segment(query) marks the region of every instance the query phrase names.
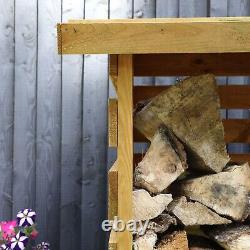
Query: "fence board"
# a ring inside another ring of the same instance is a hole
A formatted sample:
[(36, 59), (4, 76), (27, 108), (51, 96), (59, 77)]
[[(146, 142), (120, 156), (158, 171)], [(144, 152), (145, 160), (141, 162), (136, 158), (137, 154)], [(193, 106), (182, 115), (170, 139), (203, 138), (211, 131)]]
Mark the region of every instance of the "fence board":
[[(136, 0), (138, 1), (134, 1), (134, 6), (133, 10), (134, 10), (133, 14), (133, 18), (155, 18), (156, 16), (156, 0)], [(148, 85), (154, 85), (155, 79), (154, 77), (136, 77), (135, 80), (135, 84), (138, 85), (142, 85), (140, 84), (145, 83)]]
[[(83, 55), (75, 55), (71, 56), (63, 57), (62, 62), (62, 144), (61, 167), (61, 209), (60, 232), (60, 250), (77, 249), (81, 249), (81, 223), (79, 223), (81, 216), (81, 194), (82, 156), (82, 86), (83, 64)], [(67, 0), (62, 1), (63, 21), (67, 21), (72, 18), (81, 19), (83, 18), (84, 8), (84, 0), (77, 0), (75, 1)]]
[(38, 225), (41, 240), (48, 240), (51, 244), (51, 249), (59, 249), (60, 239), (60, 187), (61, 165), (61, 59), (57, 52), (55, 38), (56, 40), (56, 30), (55, 23), (61, 21), (61, 0), (49, 0), (47, 1), (38, 1), (38, 46), (38, 74), (37, 107), (37, 161), (36, 182), (37, 196), (36, 205)]
[(13, 214), (16, 214), (20, 210), (28, 207), (29, 208), (35, 209), (36, 189), (36, 152), (35, 148), (36, 138), (36, 70), (37, 48), (37, 0), (31, 0), (24, 5), (22, 0), (17, 0), (15, 6), (15, 60), (15, 93), (17, 93), (15, 96), (14, 149), (14, 163), (13, 194)]
[(14, 84), (14, 0), (10, 1), (0, 0), (0, 73), (0, 115), (1, 113), (0, 122), (0, 202), (0, 220), (6, 220), (11, 218), (12, 214), (12, 171), (13, 163), (12, 165), (13, 147), (13, 104), (14, 90), (13, 92)]
[[(82, 191), (82, 249), (103, 249), (106, 241), (106, 237), (100, 226), (102, 221), (106, 218), (107, 190), (107, 171), (106, 167), (107, 157), (107, 111), (108, 89), (108, 73), (107, 69), (108, 65), (107, 60), (108, 59), (107, 55), (85, 55), (84, 63), (83, 120), (84, 124), (83, 129), (83, 156), (82, 163), (83, 173), (82, 184), (83, 182)], [(108, 18), (108, 0), (85, 0), (85, 18)]]

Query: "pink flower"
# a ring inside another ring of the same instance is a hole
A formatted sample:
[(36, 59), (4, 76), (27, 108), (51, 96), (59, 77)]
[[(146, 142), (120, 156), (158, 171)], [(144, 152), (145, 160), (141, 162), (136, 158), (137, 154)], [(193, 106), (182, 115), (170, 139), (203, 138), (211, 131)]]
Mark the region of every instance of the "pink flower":
[(17, 226), (17, 222), (14, 220), (15, 221), (1, 222), (0, 225), (2, 233), (2, 237), (6, 240), (7, 240), (11, 239), (9, 238), (15, 235), (15, 227)]
[(39, 233), (38, 232), (36, 229), (33, 229), (32, 233), (30, 235), (32, 239), (36, 239)]

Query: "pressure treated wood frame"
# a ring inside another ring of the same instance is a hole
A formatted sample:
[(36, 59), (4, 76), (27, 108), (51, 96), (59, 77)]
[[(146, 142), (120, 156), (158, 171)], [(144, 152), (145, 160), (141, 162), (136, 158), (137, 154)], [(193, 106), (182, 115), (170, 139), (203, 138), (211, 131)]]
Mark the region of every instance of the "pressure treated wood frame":
[[(146, 142), (146, 138), (133, 129), (132, 111), (135, 103), (144, 99), (151, 98), (170, 86), (133, 86), (133, 76), (171, 76), (180, 75), (184, 76), (211, 73), (222, 76), (250, 75), (250, 17), (236, 17), (234, 18), (202, 18), (115, 20), (75, 20), (58, 25), (58, 50), (60, 54), (97, 54), (101, 53), (110, 54), (110, 62), (109, 73), (117, 93), (117, 99), (109, 99), (109, 146), (117, 147), (118, 157), (115, 163), (111, 168), (108, 175), (109, 183), (109, 218), (112, 219), (117, 215), (122, 219), (126, 221), (132, 218), (132, 183), (133, 167), (143, 156), (133, 153), (133, 142)], [(218, 86), (222, 109), (250, 109), (250, 86), (234, 84), (234, 85)], [(250, 143), (250, 119), (229, 119), (223, 121), (225, 132), (225, 139), (227, 143)], [(127, 250), (132, 249), (132, 237), (129, 232), (119, 233), (112, 232), (109, 247), (113, 250)], [(231, 160), (237, 162), (250, 161), (250, 154), (231, 154)]]

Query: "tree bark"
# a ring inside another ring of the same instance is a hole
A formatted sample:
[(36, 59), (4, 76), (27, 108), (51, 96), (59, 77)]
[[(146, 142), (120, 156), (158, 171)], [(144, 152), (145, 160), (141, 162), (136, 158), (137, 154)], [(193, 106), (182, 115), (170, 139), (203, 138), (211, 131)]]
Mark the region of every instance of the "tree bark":
[(231, 225), (226, 227), (224, 226), (211, 227), (207, 228), (206, 232), (210, 237), (212, 239), (215, 241), (224, 248), (228, 250), (249, 250), (250, 248), (250, 226), (248, 225)]

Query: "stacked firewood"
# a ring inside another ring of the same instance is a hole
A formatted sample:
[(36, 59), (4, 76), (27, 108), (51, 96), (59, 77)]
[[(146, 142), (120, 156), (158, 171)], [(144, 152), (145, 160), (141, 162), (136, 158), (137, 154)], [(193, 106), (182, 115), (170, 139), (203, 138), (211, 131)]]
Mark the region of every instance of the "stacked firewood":
[(211, 75), (202, 75), (188, 78), (169, 88), (150, 100), (140, 103), (134, 114), (134, 127), (150, 141), (150, 145), (144, 157), (135, 167), (134, 174), (133, 209), (135, 220), (145, 222), (149, 220), (146, 232), (134, 233), (134, 250), (150, 250), (154, 249), (163, 250), (178, 249), (183, 250), (220, 249), (245, 250), (250, 249), (250, 225), (247, 220), (249, 213), (250, 171), (248, 163), (240, 164), (230, 162), (224, 139), (224, 130), (220, 115), (220, 103), (215, 78)]

